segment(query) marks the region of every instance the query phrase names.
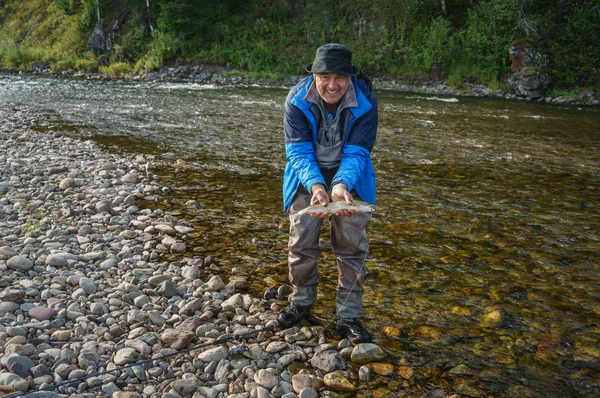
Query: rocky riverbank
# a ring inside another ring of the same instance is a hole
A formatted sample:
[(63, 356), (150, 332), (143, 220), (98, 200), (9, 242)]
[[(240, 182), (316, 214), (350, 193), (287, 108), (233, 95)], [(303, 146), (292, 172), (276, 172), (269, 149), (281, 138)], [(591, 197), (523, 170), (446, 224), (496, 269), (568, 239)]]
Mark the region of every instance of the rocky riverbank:
[[(371, 378), (395, 375), (396, 383), (414, 384), (413, 368), (386, 362), (384, 350), (375, 344), (352, 345), (348, 340), (327, 340), (322, 326), (306, 325), (281, 331), (274, 320), (290, 289), (286, 285), (266, 292), (264, 297), (253, 297), (243, 291), (244, 281), (233, 276), (228, 281), (209, 257), (191, 257), (186, 243), (193, 230), (185, 220), (143, 206), (144, 201), (164, 192), (155, 170), (163, 160), (140, 156), (130, 158), (107, 153), (94, 142), (41, 133), (30, 129), (37, 123), (33, 111), (23, 110), (0, 110), (0, 370), (0, 394), (15, 396), (72, 380), (76, 382), (30, 395), (41, 397), (136, 397), (283, 398), (331, 396), (350, 391), (352, 397), (366, 389)], [(176, 352), (203, 345), (183, 355)], [(155, 362), (135, 363), (167, 355)], [(248, 335), (243, 341), (235, 336)]]
[[(0, 74), (19, 75), (34, 75), (61, 78), (80, 78), (92, 80), (121, 80), (159, 82), (233, 85), (241, 84), (267, 86), (282, 86), (290, 87), (305, 76), (286, 76), (280, 81), (276, 81), (232, 74), (225, 69), (209, 66), (181, 66), (165, 67), (160, 70), (143, 74), (114, 76), (95, 73), (85, 73), (78, 71), (73, 72), (69, 71), (52, 72), (48, 63), (41, 62), (26, 70), (0, 68)], [(533, 101), (543, 103), (577, 105), (600, 106), (600, 99), (590, 90), (584, 91), (573, 97), (561, 97), (543, 96), (537, 89), (525, 86), (520, 88), (521, 95), (500, 90), (493, 90), (484, 85), (467, 82), (463, 83), (461, 89), (451, 88), (442, 82), (424, 78), (417, 78), (400, 80), (389, 76), (373, 76), (373, 84), (375, 89), (436, 95), (498, 98), (500, 99)]]

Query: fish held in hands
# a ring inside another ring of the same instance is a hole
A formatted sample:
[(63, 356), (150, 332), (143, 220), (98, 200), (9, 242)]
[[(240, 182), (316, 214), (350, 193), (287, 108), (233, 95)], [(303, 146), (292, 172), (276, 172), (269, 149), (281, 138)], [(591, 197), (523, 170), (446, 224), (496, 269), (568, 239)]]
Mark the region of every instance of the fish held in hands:
[(344, 201), (338, 201), (334, 202), (330, 202), (327, 206), (320, 205), (312, 205), (300, 211), (295, 214), (295, 221), (297, 222), (304, 214), (319, 214), (328, 213), (334, 215), (342, 211), (347, 210), (353, 213), (373, 213), (375, 209), (375, 206), (369, 203), (360, 201), (354, 201), (351, 203)]

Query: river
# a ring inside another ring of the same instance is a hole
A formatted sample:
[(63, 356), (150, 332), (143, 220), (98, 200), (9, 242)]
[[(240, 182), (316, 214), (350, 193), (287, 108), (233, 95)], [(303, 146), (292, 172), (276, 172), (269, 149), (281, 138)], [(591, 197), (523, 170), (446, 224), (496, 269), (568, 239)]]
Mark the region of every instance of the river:
[[(415, 396), (442, 389), (465, 396), (556, 397), (599, 396), (600, 392), (600, 108), (535, 104), (530, 102), (412, 94), (376, 90), (381, 109), (377, 143), (372, 154), (378, 181), (377, 209), (367, 229), (372, 254), (366, 259), (365, 323), (394, 365), (408, 364), (416, 372), (410, 382), (397, 377), (379, 377), (361, 388), (358, 396)], [(99, 142), (110, 151), (172, 159), (170, 167), (161, 167), (156, 173), (165, 189), (161, 197), (151, 198), (144, 204), (190, 220), (196, 229), (188, 255), (211, 256), (219, 268), (249, 277), (251, 293), (260, 297), (267, 286), (287, 283), (287, 215), (282, 211), (281, 184), (285, 163), (282, 133), (282, 111), (287, 88), (109, 81), (68, 80), (0, 75), (0, 108), (5, 110), (28, 108), (40, 118), (36, 129)], [(322, 237), (321, 281), (315, 315), (325, 324), (331, 320), (337, 274), (325, 231)]]

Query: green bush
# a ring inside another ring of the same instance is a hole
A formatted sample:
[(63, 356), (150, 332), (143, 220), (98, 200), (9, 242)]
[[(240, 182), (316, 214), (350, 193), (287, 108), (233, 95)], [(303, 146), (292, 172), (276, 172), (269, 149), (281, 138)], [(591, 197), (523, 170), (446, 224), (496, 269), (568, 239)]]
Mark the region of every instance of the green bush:
[(509, 47), (517, 32), (516, 17), (519, 7), (520, 0), (488, 0), (480, 2), (469, 10), (467, 24), (462, 31), (463, 56), (461, 61), (471, 66), (471, 78), (481, 82), (491, 81), (500, 77), (503, 73), (508, 72), (507, 56)]
[(446, 69), (452, 55), (451, 51), (452, 49), (450, 45), (451, 39), (451, 29), (450, 22), (441, 16), (432, 21), (427, 32), (423, 35), (422, 44), (419, 46), (417, 59), (422, 65), (425, 70), (438, 76)]
[(9, 42), (4, 45), (2, 61), (3, 65), (10, 68), (26, 69), (35, 63), (40, 61), (43, 59), (40, 51), (34, 49), (30, 49), (21, 44), (17, 44), (13, 42)]
[(600, 88), (600, 39), (600, 8), (597, 1), (589, 0), (583, 0), (577, 5), (558, 7), (555, 13), (564, 22), (560, 29), (556, 29), (556, 25), (552, 24), (547, 27), (550, 40), (545, 42), (550, 58), (550, 70), (555, 84), (564, 87), (593, 87)]
[(150, 49), (141, 59), (137, 61), (134, 67), (134, 71), (137, 73), (152, 70), (158, 70), (164, 65), (167, 60), (170, 60), (175, 57), (181, 47), (180, 41), (173, 34), (155, 30), (152, 36), (153, 40), (150, 44)]

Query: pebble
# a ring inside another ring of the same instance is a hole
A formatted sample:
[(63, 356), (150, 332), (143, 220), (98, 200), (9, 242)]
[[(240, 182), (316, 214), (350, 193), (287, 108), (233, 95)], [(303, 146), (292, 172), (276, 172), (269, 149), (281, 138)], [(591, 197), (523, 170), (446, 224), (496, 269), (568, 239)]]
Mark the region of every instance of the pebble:
[(371, 362), (376, 362), (385, 359), (386, 355), (382, 348), (372, 343), (362, 343), (355, 346), (352, 352), (351, 357), (352, 362), (360, 365), (365, 364)]
[(20, 271), (27, 271), (33, 268), (33, 261), (24, 256), (18, 255), (20, 256), (15, 256), (9, 259), (7, 263), (8, 268), (13, 270)]
[(269, 390), (278, 385), (278, 377), (277, 372), (273, 369), (261, 369), (254, 375), (254, 381), (259, 385), (264, 388)]
[(29, 387), (29, 383), (18, 375), (11, 373), (0, 373), (0, 386), (5, 386), (10, 388), (15, 391), (19, 391), (24, 392), (28, 391)]
[(347, 379), (342, 371), (336, 371), (331, 373), (326, 374), (323, 379), (324, 384), (329, 388), (334, 390), (345, 391), (355, 391), (355, 386)]
[(48, 320), (53, 318), (57, 315), (57, 311), (54, 309), (46, 307), (35, 307), (30, 309), (28, 313), (30, 317), (34, 318), (41, 321)]

